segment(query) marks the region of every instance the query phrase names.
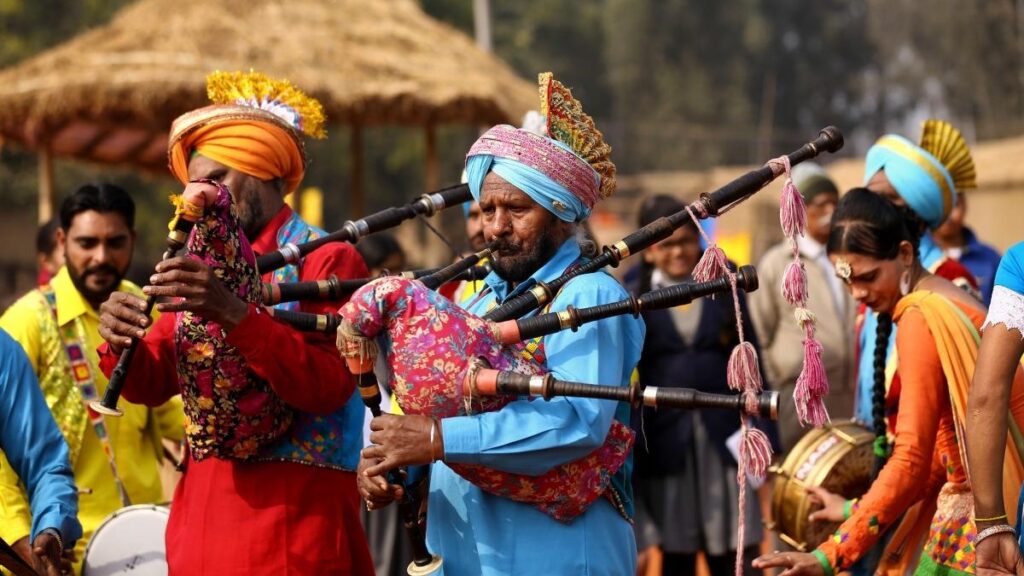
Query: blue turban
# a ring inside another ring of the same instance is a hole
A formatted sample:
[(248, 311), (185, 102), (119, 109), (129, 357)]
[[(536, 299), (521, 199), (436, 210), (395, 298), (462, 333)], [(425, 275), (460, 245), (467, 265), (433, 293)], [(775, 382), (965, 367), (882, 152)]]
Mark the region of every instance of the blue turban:
[[(493, 172), (526, 194), (533, 200), (565, 222), (578, 222), (589, 216), (590, 211), (577, 196), (545, 174), (534, 168), (516, 161), (488, 154), (479, 154), (467, 157), (466, 172), (471, 192), (475, 200), (479, 202), (483, 181), (489, 172)], [(550, 141), (571, 152), (569, 148), (559, 141), (552, 139)], [(599, 177), (595, 171), (594, 177), (599, 181)]]
[(956, 191), (952, 177), (946, 167), (934, 156), (904, 137), (890, 134), (882, 137), (870, 148), (866, 156), (865, 175), (865, 183), (878, 172), (884, 170), (886, 176), (896, 191), (913, 211), (925, 221), (931, 229), (936, 228), (946, 220), (956, 200)]

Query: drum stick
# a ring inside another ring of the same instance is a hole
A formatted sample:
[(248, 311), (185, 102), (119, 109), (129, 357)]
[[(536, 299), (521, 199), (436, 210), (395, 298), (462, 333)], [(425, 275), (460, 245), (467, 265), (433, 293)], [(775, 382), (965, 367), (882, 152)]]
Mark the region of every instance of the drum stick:
[(15, 552), (7, 542), (0, 538), (0, 565), (9, 570), (16, 576), (39, 576), (38, 572)]

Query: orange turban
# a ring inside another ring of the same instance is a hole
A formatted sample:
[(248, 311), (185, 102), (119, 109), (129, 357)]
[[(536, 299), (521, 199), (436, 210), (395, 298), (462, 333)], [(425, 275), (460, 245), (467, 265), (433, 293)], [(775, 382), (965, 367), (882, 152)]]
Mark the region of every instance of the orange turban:
[(231, 168), (264, 181), (282, 178), (285, 183), (285, 192), (290, 193), (296, 189), (304, 176), (305, 162), (303, 145), (297, 133), (270, 113), (241, 106), (210, 106), (179, 117), (172, 127), (168, 155), (171, 172), (183, 183), (188, 183), (188, 165), (191, 155), (195, 152)]

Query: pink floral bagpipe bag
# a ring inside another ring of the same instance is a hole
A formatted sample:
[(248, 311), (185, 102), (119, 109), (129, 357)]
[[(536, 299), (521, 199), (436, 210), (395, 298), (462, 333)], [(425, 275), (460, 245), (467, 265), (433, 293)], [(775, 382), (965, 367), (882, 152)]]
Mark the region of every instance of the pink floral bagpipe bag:
[[(505, 346), (498, 343), (493, 331), (494, 323), (476, 317), (416, 281), (395, 277), (384, 277), (359, 289), (339, 312), (343, 319), (338, 331), (338, 347), (355, 374), (367, 373), (379, 348), (384, 352), (390, 374), (390, 387), (404, 413), (442, 418), (497, 410), (517, 399), (513, 397), (468, 397), (463, 394), (463, 383), (473, 359), (482, 359), (492, 368), (530, 374), (541, 374), (547, 371), (539, 362), (523, 357), (523, 345)], [(479, 465), (447, 464), (454, 471), (487, 493), (532, 505), (557, 520), (568, 522), (581, 514), (600, 496), (608, 497), (621, 510), (610, 481), (626, 460), (634, 440), (633, 432), (615, 419), (602, 445), (583, 458), (558, 466), (537, 477), (501, 471)]]
[[(254, 374), (236, 348), (228, 343), (223, 328), (218, 324), (188, 311), (178, 314), (175, 329), (175, 344), (179, 378), (185, 413), (185, 429), (193, 458), (198, 461), (210, 456), (243, 460), (254, 457), (260, 448), (280, 437), (292, 423), (293, 412), (272, 390), (267, 382)], [(262, 292), (253, 251), (232, 208), (232, 199), (227, 188), (213, 181), (202, 180), (190, 183), (176, 203), (179, 213), (188, 212), (198, 217), (187, 244), (189, 257), (207, 264), (226, 288), (245, 302), (259, 305)]]

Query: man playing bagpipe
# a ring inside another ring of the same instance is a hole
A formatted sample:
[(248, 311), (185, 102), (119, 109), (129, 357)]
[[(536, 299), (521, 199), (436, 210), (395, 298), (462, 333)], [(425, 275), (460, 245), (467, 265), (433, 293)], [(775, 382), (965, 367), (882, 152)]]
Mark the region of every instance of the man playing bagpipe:
[[(187, 456), (184, 475), (176, 491), (167, 532), (168, 563), (172, 574), (373, 574), (373, 567), (360, 523), (354, 473), (362, 440), (363, 403), (353, 396), (354, 382), (327, 336), (300, 332), (274, 319), (259, 304), (260, 281), (320, 280), (332, 274), (342, 279), (366, 277), (366, 266), (351, 244), (329, 243), (308, 254), (300, 263), (258, 275), (252, 252), (270, 253), (287, 244), (299, 244), (323, 234), (293, 213), (282, 200), (303, 180), (307, 161), (301, 133), (322, 137), (322, 108), (287, 82), (273, 81), (259, 74), (215, 74), (209, 78), (209, 94), (217, 104), (184, 114), (173, 124), (168, 155), (173, 174), (187, 186), (178, 210), (200, 218), (189, 241), (189, 255), (161, 261), (144, 292), (151, 297), (171, 298), (157, 306), (164, 314), (141, 342), (124, 389), (126, 399), (151, 405), (181, 391), (186, 407)], [(110, 371), (122, 347), (145, 333), (144, 300), (117, 292), (103, 307), (104, 369)], [(310, 313), (336, 310), (344, 301), (303, 302), (299, 308)]]
[[(426, 538), (432, 552), (443, 557), (445, 574), (632, 574), (635, 570), (635, 544), (631, 524), (630, 457), (626, 456), (631, 437), (623, 441), (618, 462), (590, 458), (629, 421), (629, 405), (591, 399), (560, 397), (548, 401), (517, 399), (496, 410), (438, 419), (423, 415), (384, 415), (371, 421), (371, 445), (363, 450), (358, 483), (370, 509), (394, 502), (401, 489), (385, 480), (386, 471), (402, 466), (431, 463)], [(489, 130), (471, 147), (466, 164), (469, 185), (482, 213), (485, 240), (492, 246), (494, 271), (484, 279), (484, 287), (465, 304), (467, 311), (481, 316), (502, 303), (559, 276), (587, 257), (577, 238), (577, 224), (587, 217), (596, 202), (614, 192), (614, 166), (607, 157), (611, 149), (566, 89), (546, 74), (541, 75), (542, 110), (547, 120), (544, 136), (502, 124)], [(522, 352), (562, 380), (626, 387), (643, 345), (643, 321), (625, 314), (588, 324), (575, 331), (563, 331), (526, 343)], [(500, 486), (467, 479), (460, 471), (475, 465), (502, 474), (540, 478), (553, 469), (586, 461), (579, 474), (600, 470), (608, 482), (591, 486), (581, 478), (563, 485), (531, 485), (533, 489), (560, 496), (565, 507), (555, 512), (519, 492), (517, 481)], [(609, 274), (599, 272), (579, 275), (562, 287), (545, 311), (557, 311), (623, 300), (627, 293)], [(457, 340), (464, 335), (438, 321), (424, 337), (434, 341)]]

